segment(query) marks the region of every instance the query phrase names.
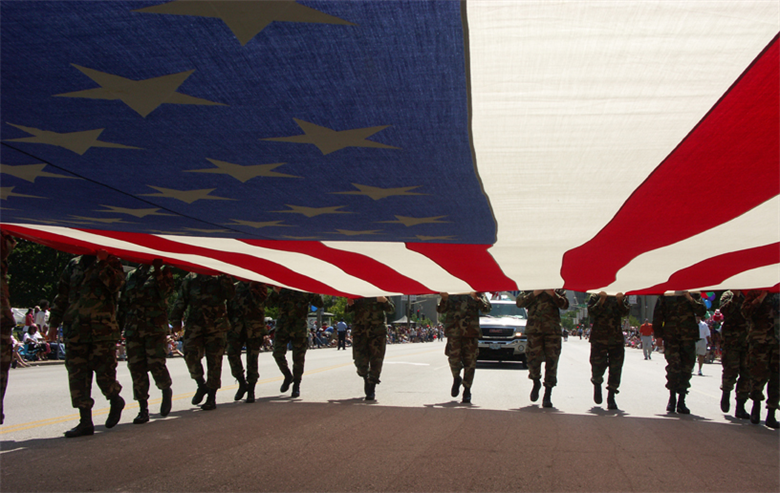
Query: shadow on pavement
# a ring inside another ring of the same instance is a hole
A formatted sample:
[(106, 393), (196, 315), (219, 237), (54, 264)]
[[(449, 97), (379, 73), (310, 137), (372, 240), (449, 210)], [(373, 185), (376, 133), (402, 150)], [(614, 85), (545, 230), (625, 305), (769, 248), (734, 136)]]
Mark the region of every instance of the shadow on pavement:
[[(266, 398), (250, 405), (240, 402), (219, 405), (216, 411), (179, 411), (162, 420), (157, 414), (145, 425), (121, 424), (109, 431), (99, 424), (93, 437), (2, 441), (2, 491), (547, 491), (780, 491), (779, 433), (763, 427), (715, 423), (691, 417), (636, 418), (620, 412), (591, 409), (591, 415), (570, 415), (533, 405), (512, 411), (481, 410), (452, 401), (411, 408), (365, 405), (361, 399), (348, 399), (326, 403), (309, 403), (298, 400)], [(46, 474), (28, 473), (31, 464), (45, 468)]]

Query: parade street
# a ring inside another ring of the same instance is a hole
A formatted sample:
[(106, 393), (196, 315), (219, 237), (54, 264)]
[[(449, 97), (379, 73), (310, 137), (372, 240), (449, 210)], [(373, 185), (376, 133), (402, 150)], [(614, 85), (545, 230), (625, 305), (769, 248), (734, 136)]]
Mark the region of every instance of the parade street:
[(474, 382), (472, 405), (450, 396), (452, 380), (442, 342), (389, 345), (375, 403), (363, 401), (363, 381), (355, 374), (351, 350), (317, 349), (308, 351), (300, 399), (279, 393), (282, 377), (270, 353), (261, 353), (256, 403), (232, 402), (237, 387), (225, 358), (216, 411), (206, 412), (189, 403), (196, 388), (181, 358), (168, 359), (174, 391), (173, 411), (166, 419), (159, 416), (160, 392), (152, 385), (150, 404), (151, 421), (143, 425), (131, 424), (138, 411), (126, 363), (120, 361), (118, 374), (127, 403), (119, 425), (108, 431), (103, 425), (109, 404), (93, 385), (95, 436), (66, 439), (61, 434), (78, 422), (78, 414), (70, 405), (65, 366), (55, 363), (11, 371), (5, 403), (5, 425), (0, 428), (2, 491), (708, 491), (780, 491), (779, 433), (775, 430), (734, 418), (719, 409), (721, 365), (705, 364), (702, 377), (694, 374), (688, 401), (690, 416), (667, 414), (663, 355), (655, 352), (651, 361), (644, 360), (641, 350), (627, 348), (617, 412), (593, 404), (588, 342), (571, 336), (563, 345), (551, 410), (529, 400), (531, 383), (522, 364), (479, 362)]

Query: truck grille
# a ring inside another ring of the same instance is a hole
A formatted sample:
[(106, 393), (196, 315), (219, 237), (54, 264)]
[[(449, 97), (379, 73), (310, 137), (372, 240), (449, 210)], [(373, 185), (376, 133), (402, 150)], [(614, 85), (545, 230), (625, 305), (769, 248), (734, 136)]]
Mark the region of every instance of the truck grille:
[(513, 327), (481, 327), (482, 337), (486, 339), (501, 339), (505, 340), (514, 338), (515, 330)]

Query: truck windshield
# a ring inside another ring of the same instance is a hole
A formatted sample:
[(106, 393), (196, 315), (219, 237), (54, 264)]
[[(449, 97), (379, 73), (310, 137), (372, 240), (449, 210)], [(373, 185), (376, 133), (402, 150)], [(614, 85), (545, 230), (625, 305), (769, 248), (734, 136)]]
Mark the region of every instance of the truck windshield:
[(517, 307), (515, 303), (497, 303), (493, 302), (490, 313), (486, 314), (480, 313), (480, 316), (495, 317), (514, 317), (523, 319), (527, 319), (527, 314), (525, 308)]

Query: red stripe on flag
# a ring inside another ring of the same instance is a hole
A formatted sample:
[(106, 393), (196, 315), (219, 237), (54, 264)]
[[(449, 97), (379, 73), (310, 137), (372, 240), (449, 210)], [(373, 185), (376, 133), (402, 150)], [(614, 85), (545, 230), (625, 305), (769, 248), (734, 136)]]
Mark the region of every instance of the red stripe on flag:
[[(76, 255), (94, 255), (100, 249), (105, 249), (110, 253), (130, 262), (150, 264), (156, 258), (161, 258), (171, 265), (175, 265), (186, 270), (209, 275), (219, 274), (219, 272), (180, 260), (167, 258), (163, 255), (151, 255), (129, 250), (114, 248), (108, 248), (100, 244), (74, 238), (45, 231), (12, 225), (3, 225), (3, 229), (9, 231), (22, 238), (62, 251)], [(93, 234), (100, 235), (102, 231), (75, 229), (71, 231), (81, 231)]]
[[(315, 279), (305, 276), (272, 261), (241, 253), (221, 251), (198, 246), (193, 246), (154, 236), (131, 233), (115, 232), (100, 232), (105, 236), (131, 242), (157, 250), (198, 255), (211, 258), (255, 272), (262, 276), (267, 277), (294, 288), (314, 293), (348, 297), (352, 295), (338, 291)], [(174, 259), (170, 259), (173, 264), (178, 262)]]
[(337, 266), (347, 274), (363, 280), (387, 292), (410, 293), (428, 293), (432, 290), (417, 281), (401, 274), (384, 264), (362, 254), (335, 249), (318, 242), (310, 241), (279, 241), (257, 240), (240, 240), (251, 245), (266, 248), (305, 254)]
[(245, 254), (221, 251), (181, 243), (152, 235), (132, 233), (81, 229), (75, 230), (127, 242), (154, 250), (161, 253), (152, 255), (129, 250), (110, 247), (48, 232), (21, 227), (4, 225), (3, 228), (20, 236), (56, 249), (75, 254), (94, 254), (98, 249), (103, 248), (121, 258), (132, 262), (151, 263), (154, 258), (161, 258), (167, 263), (189, 271), (210, 275), (218, 274), (219, 272), (200, 265), (194, 264), (171, 257), (166, 257), (165, 253), (178, 254), (197, 255), (213, 259), (252, 271), (294, 288), (314, 293), (348, 297), (354, 297), (354, 295), (338, 291), (314, 279), (307, 277), (271, 261)]
[(512, 291), (517, 290), (517, 285), (513, 280), (507, 277), (488, 250), (492, 245), (413, 243), (406, 243), (407, 249), (425, 255), (445, 270), (454, 276), (459, 278), (471, 286), (474, 290), (483, 292), (496, 291)]
[(780, 242), (768, 245), (724, 254), (710, 258), (674, 273), (667, 282), (642, 290), (631, 292), (629, 294), (651, 294), (683, 289), (718, 285), (727, 279), (742, 272), (766, 266), (780, 263)]
[(777, 36), (704, 118), (631, 196), (612, 220), (591, 240), (565, 254), (561, 271), (567, 288), (582, 291), (601, 288), (614, 283), (618, 271), (638, 255), (681, 241), (731, 220), (780, 194), (780, 59)]

